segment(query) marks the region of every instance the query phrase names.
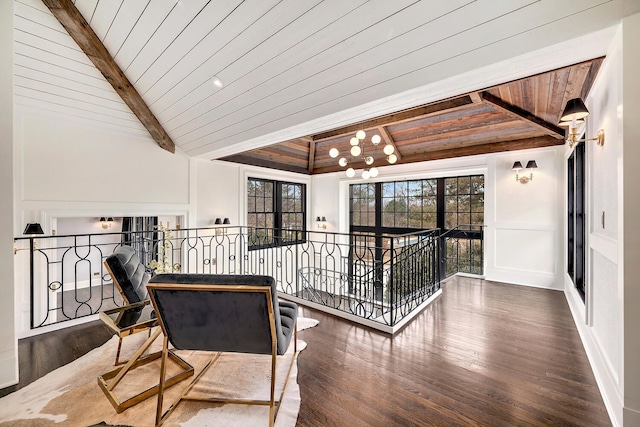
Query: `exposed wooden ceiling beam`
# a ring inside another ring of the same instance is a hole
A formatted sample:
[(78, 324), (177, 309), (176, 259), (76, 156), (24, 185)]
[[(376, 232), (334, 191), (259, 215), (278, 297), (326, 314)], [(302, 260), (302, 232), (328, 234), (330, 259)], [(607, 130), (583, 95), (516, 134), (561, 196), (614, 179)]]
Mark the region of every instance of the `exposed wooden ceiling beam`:
[(226, 161), (243, 164), (263, 167), (271, 169), (275, 169), (304, 174), (309, 174), (309, 173), (306, 167), (300, 167), (292, 165), (286, 162), (277, 162), (270, 159), (258, 158), (243, 154), (229, 156), (216, 160)]
[(491, 143), (434, 151), (412, 156), (405, 156), (403, 163), (416, 162), (414, 161), (436, 160), (457, 157), (486, 154), (527, 149), (547, 147), (550, 146), (561, 145), (565, 142), (550, 136), (542, 136), (540, 137), (527, 138), (516, 140)]
[(172, 153), (176, 152), (174, 143), (139, 94), (113, 59), (103, 44), (77, 9), (71, 0), (42, 0), (49, 9), (92, 62), (140, 121), (160, 147)]
[(313, 141), (309, 141), (309, 151), (308, 168), (308, 172), (311, 174), (313, 171), (314, 166), (315, 150), (315, 144)]
[(471, 92), (467, 95), (469, 95), (471, 99), (474, 104), (478, 104), (482, 103), (482, 97), (479, 92)]
[[(409, 156), (405, 155), (403, 159), (403, 164), (423, 161), (436, 160), (466, 156), (487, 154), (500, 152), (511, 151), (560, 145), (565, 142), (550, 136), (540, 136), (542, 137), (527, 138), (513, 141), (490, 143), (482, 144), (466, 147), (434, 151), (428, 151), (418, 154)], [(328, 167), (318, 168), (314, 169), (314, 174), (337, 172), (344, 170), (336, 164)], [(363, 162), (350, 164), (350, 166), (356, 169), (365, 167)]]
[(380, 126), (377, 128), (382, 138), (385, 142), (385, 143), (393, 146), (394, 148), (394, 152), (397, 156), (397, 160), (400, 161), (402, 158), (402, 156), (398, 149), (394, 140), (390, 134), (389, 133), (385, 126)]
[(536, 116), (529, 112), (520, 108), (507, 103), (486, 91), (483, 91), (482, 96), (483, 100), (516, 119), (525, 120), (533, 126), (543, 131), (547, 134), (557, 139), (565, 139), (565, 130)]
[(415, 120), (422, 117), (447, 110), (472, 104), (472, 99), (467, 95), (437, 102), (411, 109), (406, 110), (380, 117), (356, 124), (347, 126), (322, 133), (313, 135), (313, 141), (320, 141), (333, 138), (339, 136), (354, 133), (362, 129), (370, 129), (404, 122), (410, 120)]

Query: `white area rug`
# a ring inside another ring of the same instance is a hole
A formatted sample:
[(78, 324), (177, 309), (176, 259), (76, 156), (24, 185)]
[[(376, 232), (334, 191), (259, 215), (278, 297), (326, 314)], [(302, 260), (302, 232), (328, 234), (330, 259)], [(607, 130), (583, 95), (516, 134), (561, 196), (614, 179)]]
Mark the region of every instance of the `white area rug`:
[[(153, 426), (155, 421), (156, 395), (118, 415), (98, 386), (97, 376), (112, 370), (118, 339), (114, 336), (110, 341), (80, 358), (52, 372), (24, 388), (0, 399), (0, 426), (72, 426), (85, 427), (97, 425)], [(251, 399), (269, 399), (270, 356), (225, 353), (190, 393), (213, 393), (227, 397), (240, 396)], [(200, 427), (209, 426), (236, 426), (240, 427), (268, 425), (268, 407), (241, 405), (208, 404), (197, 402), (182, 402), (163, 425), (168, 426)], [(157, 383), (159, 378), (159, 360), (129, 372), (114, 391), (121, 401)], [(293, 367), (276, 423), (276, 427), (295, 427), (300, 404), (296, 360)], [(176, 351), (180, 356), (194, 367), (196, 375), (209, 359), (209, 353), (186, 351)], [(285, 377), (293, 352), (293, 342), (286, 355), (278, 358), (276, 396), (281, 392)], [(148, 338), (146, 333), (138, 333), (123, 340), (123, 357), (133, 353)], [(167, 390), (165, 394), (165, 410), (174, 399), (191, 381), (191, 377)], [(298, 331), (318, 325), (318, 320), (306, 318), (298, 318)], [(161, 337), (151, 346), (151, 351), (158, 351), (161, 347)], [(298, 351), (306, 348), (306, 343), (298, 339)], [(171, 375), (175, 365), (169, 362), (167, 374)]]

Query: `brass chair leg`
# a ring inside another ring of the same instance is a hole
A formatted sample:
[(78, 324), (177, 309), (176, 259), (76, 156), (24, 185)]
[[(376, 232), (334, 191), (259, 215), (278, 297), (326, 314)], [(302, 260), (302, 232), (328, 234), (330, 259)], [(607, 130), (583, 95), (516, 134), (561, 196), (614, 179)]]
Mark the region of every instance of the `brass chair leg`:
[(116, 355), (115, 362), (115, 366), (116, 366), (122, 363), (119, 360), (119, 358), (121, 350), (122, 345), (123, 337), (119, 337), (119, 340)]
[(274, 408), (275, 394), (276, 372), (276, 362), (277, 364), (276, 356), (277, 352), (274, 345), (274, 350), (272, 353), (272, 358), (271, 381), (271, 388), (269, 408), (269, 426), (272, 427), (274, 426), (275, 419)]
[(158, 396), (156, 412), (156, 419), (155, 423), (156, 427), (160, 426), (163, 420), (162, 418), (163, 395), (164, 391), (166, 370), (166, 361), (168, 353), (168, 337), (165, 335), (163, 338), (163, 346), (161, 362)]

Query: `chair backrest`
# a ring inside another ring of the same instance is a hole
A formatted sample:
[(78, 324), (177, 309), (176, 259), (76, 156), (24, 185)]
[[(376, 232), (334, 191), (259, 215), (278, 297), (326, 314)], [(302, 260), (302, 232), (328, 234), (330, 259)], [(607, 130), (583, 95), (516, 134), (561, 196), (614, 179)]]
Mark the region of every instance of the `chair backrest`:
[(127, 304), (130, 304), (147, 300), (148, 296), (146, 285), (151, 276), (146, 270), (145, 266), (141, 263), (139, 258), (134, 249), (129, 246), (119, 246), (114, 253), (105, 259), (104, 263), (112, 279), (120, 291), (123, 298)]
[(291, 334), (285, 335), (282, 329), (275, 280), (270, 276), (238, 275), (179, 274), (160, 274), (153, 277), (148, 284), (148, 289), (162, 328), (172, 345), (179, 349), (266, 354), (272, 354), (275, 341), (277, 354), (285, 354), (291, 338)]

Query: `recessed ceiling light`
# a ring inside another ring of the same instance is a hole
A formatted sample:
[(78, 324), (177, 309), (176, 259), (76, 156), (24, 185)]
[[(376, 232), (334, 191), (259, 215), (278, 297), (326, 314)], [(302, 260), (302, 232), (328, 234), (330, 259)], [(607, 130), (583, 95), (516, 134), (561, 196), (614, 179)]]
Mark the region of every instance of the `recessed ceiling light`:
[(213, 76), (211, 80), (213, 85), (218, 88), (222, 88), (224, 85), (224, 84), (220, 78), (216, 76)]

